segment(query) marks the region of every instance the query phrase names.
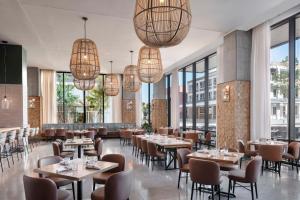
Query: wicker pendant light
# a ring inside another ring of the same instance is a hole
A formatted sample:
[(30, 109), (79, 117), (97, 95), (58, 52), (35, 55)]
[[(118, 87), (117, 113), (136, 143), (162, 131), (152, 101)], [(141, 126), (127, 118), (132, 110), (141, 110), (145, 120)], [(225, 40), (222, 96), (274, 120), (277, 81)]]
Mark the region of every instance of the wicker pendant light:
[(100, 71), (100, 67), (98, 54), (96, 44), (91, 40), (86, 38), (86, 24), (87, 18), (83, 16), (84, 24), (84, 38), (78, 39), (73, 43), (73, 45), (70, 63), (70, 70), (72, 74), (76, 79), (81, 80), (89, 80), (94, 79), (99, 75)]
[(119, 83), (117, 75), (112, 73), (112, 65), (113, 61), (110, 61), (111, 65), (111, 73), (106, 75), (105, 77), (104, 86), (104, 92), (106, 96), (117, 96), (119, 92)]
[(74, 78), (73, 83), (74, 81), (74, 85), (77, 89), (82, 90), (90, 90), (94, 88), (95, 84), (95, 79), (89, 80), (79, 80)]
[(144, 46), (140, 49), (139, 53), (138, 66), (138, 74), (139, 78), (142, 82), (149, 83), (156, 83), (156, 82), (160, 81), (163, 76), (163, 69), (162, 64), (160, 51), (158, 48), (154, 48), (146, 46)]
[(132, 57), (133, 51), (130, 51), (131, 55), (131, 65), (126, 66), (123, 75), (123, 86), (126, 91), (131, 92), (136, 92), (140, 89), (141, 85), (141, 82), (138, 76), (138, 70), (137, 66), (132, 64)]
[(137, 35), (143, 43), (149, 46), (154, 47), (167, 47), (174, 46), (178, 44), (185, 38), (189, 31), (192, 17), (191, 13), (190, 4), (189, 0), (136, 0), (135, 13), (133, 18), (135, 30)]

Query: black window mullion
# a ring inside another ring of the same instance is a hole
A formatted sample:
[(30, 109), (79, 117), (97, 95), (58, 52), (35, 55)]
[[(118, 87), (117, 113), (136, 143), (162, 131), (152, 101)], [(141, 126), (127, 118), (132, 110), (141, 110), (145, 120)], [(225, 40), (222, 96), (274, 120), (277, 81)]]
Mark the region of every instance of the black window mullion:
[(193, 75), (192, 84), (192, 129), (195, 130), (196, 130), (196, 63), (193, 63), (192, 70), (192, 77)]
[[(104, 106), (105, 94), (103, 90), (102, 101), (102, 123), (104, 123), (105, 122), (104, 117)], [(104, 88), (104, 81), (105, 77), (106, 76), (102, 75), (102, 85)]]
[(209, 108), (209, 95), (208, 97), (209, 90), (208, 85), (209, 87), (208, 81), (209, 83), (209, 63), (208, 58), (210, 57), (206, 57), (205, 60), (205, 121), (204, 119), (205, 127), (205, 131), (209, 130), (208, 129), (208, 124), (209, 116), (208, 118)]
[(150, 94), (150, 83), (148, 83), (148, 122), (150, 125), (151, 121), (151, 113), (150, 115), (151, 109)]
[(288, 137), (290, 143), (291, 139), (295, 139), (295, 33), (296, 35), (295, 26), (295, 17), (293, 17), (289, 19), (289, 91), (288, 110), (289, 108), (288, 117)]
[(168, 125), (170, 128), (171, 124), (171, 103), (170, 88), (171, 88), (170, 81), (170, 76), (172, 75), (167, 75), (167, 100), (168, 108), (167, 106), (168, 110)]
[(182, 96), (183, 100), (182, 116), (183, 124), (183, 131), (187, 130), (186, 129), (186, 117), (187, 115), (186, 110), (187, 112), (186, 105), (186, 68), (183, 68), (183, 77), (182, 81), (184, 82), (182, 82), (183, 88), (183, 92)]
[(84, 110), (83, 117), (83, 123), (86, 123), (87, 122), (87, 118), (86, 120), (87, 117), (86, 110), (86, 97), (85, 99), (86, 95), (86, 91), (83, 91), (83, 112)]
[(65, 73), (62, 73), (63, 79), (63, 122), (66, 123), (65, 118), (65, 77), (64, 79)]

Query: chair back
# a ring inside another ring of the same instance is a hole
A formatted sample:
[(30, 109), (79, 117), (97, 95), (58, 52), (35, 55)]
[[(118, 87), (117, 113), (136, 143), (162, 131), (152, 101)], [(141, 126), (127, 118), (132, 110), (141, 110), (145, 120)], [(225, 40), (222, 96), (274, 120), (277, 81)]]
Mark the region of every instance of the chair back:
[(132, 145), (136, 147), (137, 145), (137, 140), (135, 135), (132, 135), (132, 139), (131, 137), (132, 141)]
[(190, 176), (192, 181), (198, 183), (206, 185), (219, 185), (220, 183), (220, 167), (218, 163), (212, 161), (197, 159), (190, 159), (189, 162)]
[(189, 158), (188, 160), (187, 155), (191, 153), (192, 151), (190, 149), (186, 148), (180, 148), (182, 149), (177, 149), (177, 158), (179, 166), (179, 168), (182, 168), (184, 164), (188, 164)]
[[(37, 166), (38, 168), (42, 168), (41, 167), (53, 164), (56, 164), (62, 161), (64, 159), (58, 156), (48, 156), (46, 157), (40, 158), (38, 161)], [(41, 174), (38, 175), (41, 177), (43, 177), (43, 175)]]
[(66, 138), (69, 139), (73, 139), (74, 137), (74, 132), (72, 131), (67, 131), (66, 134)]
[(103, 141), (99, 138), (97, 138), (95, 142), (95, 146), (94, 147), (96, 151), (98, 156), (100, 156), (102, 153), (103, 145)]
[(107, 135), (107, 129), (103, 127), (98, 129), (99, 136)]
[(147, 142), (148, 155), (149, 154), (151, 156), (157, 156), (157, 149), (155, 144), (151, 142)]
[(147, 154), (148, 154), (148, 146), (147, 142), (148, 144), (147, 140), (142, 139), (141, 141), (142, 151)]
[(139, 137), (136, 138), (137, 142), (137, 146), (140, 150), (142, 147), (141, 138)]
[(247, 164), (245, 172), (245, 176), (247, 181), (249, 181), (249, 183), (253, 183), (257, 182), (257, 180), (260, 170), (262, 162), (262, 158), (259, 156), (254, 157), (248, 164)]
[(105, 199), (110, 200), (124, 200), (129, 199), (132, 183), (132, 172), (130, 171), (123, 171), (125, 172), (120, 172), (113, 175), (109, 177), (105, 185)]
[(245, 153), (246, 151), (244, 143), (242, 140), (238, 140), (238, 149), (239, 153)]
[(52, 145), (54, 156), (60, 156), (61, 151), (60, 150), (59, 143), (57, 142), (52, 142)]
[(23, 177), (23, 181), (25, 193), (25, 196), (26, 200), (57, 200), (58, 198), (57, 189), (56, 184), (52, 180), (45, 178), (32, 177), (25, 175)]
[(190, 139), (194, 142), (192, 143), (195, 143), (199, 140), (198, 135), (198, 133), (189, 132), (185, 134), (185, 139)]
[(0, 146), (4, 146), (5, 145), (7, 136), (7, 132), (1, 132), (0, 135)]
[(94, 132), (95, 131), (86, 131), (88, 132), (84, 132), (84, 136), (87, 138), (89, 138), (93, 140), (94, 140), (95, 135)]
[(64, 129), (57, 129), (55, 135), (56, 136), (61, 137), (65, 137), (66, 135), (66, 130)]
[(16, 130), (10, 130), (12, 131), (8, 131), (7, 134), (7, 139), (9, 143), (13, 143), (15, 141), (16, 137)]
[(107, 154), (103, 156), (101, 160), (104, 161), (109, 162), (118, 163), (118, 167), (115, 168), (108, 171), (108, 172), (113, 173), (117, 173), (123, 171), (124, 171), (125, 167), (125, 157), (123, 155), (119, 154)]
[(179, 129), (175, 128), (177, 129), (174, 129), (173, 133), (176, 137), (180, 137), (180, 134)]
[(16, 135), (16, 138), (19, 142), (23, 140), (23, 137), (27, 137), (25, 135), (25, 129), (21, 128), (21, 130), (20, 128)]
[(93, 132), (95, 137), (97, 134), (97, 128), (89, 128), (86, 130)]
[(264, 160), (269, 161), (278, 162), (282, 160), (283, 148), (283, 146), (281, 145), (271, 145), (267, 144), (269, 145), (260, 145), (259, 148), (259, 154), (262, 158)]
[(205, 142), (207, 143), (211, 142), (212, 135), (211, 132), (207, 132), (205, 135)]
[(299, 159), (300, 143), (298, 142), (291, 142), (288, 146), (288, 153), (294, 156), (295, 159)]
[(45, 132), (45, 136), (50, 137), (54, 137), (55, 135), (55, 130), (53, 129), (46, 129)]

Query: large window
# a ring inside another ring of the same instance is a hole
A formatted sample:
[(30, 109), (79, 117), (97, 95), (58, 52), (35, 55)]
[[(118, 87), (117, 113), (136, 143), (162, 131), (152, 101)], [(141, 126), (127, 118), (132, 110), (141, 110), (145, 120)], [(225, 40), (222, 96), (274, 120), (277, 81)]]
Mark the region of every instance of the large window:
[(300, 45), (299, 40), (300, 30), (300, 19), (296, 16), (289, 17), (290, 18), (272, 26), (271, 37), (270, 64), (270, 71), (271, 83), (270, 87), (271, 113), (271, 137), (274, 138), (288, 140), (300, 140), (300, 132), (299, 105), (300, 101), (299, 96), (300, 76), (298, 59), (300, 55)]
[(142, 120), (142, 124), (147, 123), (151, 123), (151, 104), (153, 97), (153, 84), (146, 83), (142, 83), (141, 91), (142, 101), (142, 109), (141, 107), (142, 115), (141, 113)]
[(92, 90), (88, 91), (83, 91), (79, 90), (74, 86), (73, 81), (73, 77), (71, 73), (59, 72), (57, 74), (57, 101), (58, 119), (58, 123), (94, 123), (111, 122), (111, 102), (110, 98), (104, 95), (103, 88), (103, 83), (104, 75), (100, 75), (97, 77), (95, 86)]
[(183, 68), (178, 71), (179, 81), (179, 98), (180, 120), (180, 128), (184, 130), (189, 129), (195, 129), (205, 131), (216, 131), (216, 74), (217, 70), (216, 59), (216, 53), (202, 59)]

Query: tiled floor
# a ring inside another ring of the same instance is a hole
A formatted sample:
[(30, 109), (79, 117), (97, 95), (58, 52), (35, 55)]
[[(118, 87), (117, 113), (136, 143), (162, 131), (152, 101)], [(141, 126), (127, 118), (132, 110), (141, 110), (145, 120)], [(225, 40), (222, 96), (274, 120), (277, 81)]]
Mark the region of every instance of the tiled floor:
[[(134, 168), (134, 180), (130, 200), (177, 200), (175, 199), (182, 200), (190, 199), (190, 195), (191, 181), (186, 186), (185, 181), (182, 181), (180, 189), (177, 189), (178, 170), (173, 170), (165, 171), (162, 166), (155, 166), (153, 171), (142, 163), (131, 154), (132, 150), (131, 146), (120, 147), (119, 140), (112, 139), (104, 141), (104, 154), (113, 153), (123, 153), (126, 157), (126, 168)], [(38, 159), (45, 156), (52, 155), (52, 151), (50, 143), (42, 144), (27, 156), (20, 161), (16, 161), (14, 166), (9, 169), (4, 161), (5, 169), (4, 173), (0, 173), (0, 200), (20, 200), (25, 199), (23, 187), (22, 176), (25, 173), (31, 173), (33, 168), (35, 168)], [(300, 199), (300, 192), (299, 188), (300, 184), (300, 175), (298, 176), (296, 172), (287, 167), (282, 167), (282, 177), (280, 178), (276, 175), (270, 172), (265, 172), (263, 176), (261, 176), (258, 184), (259, 190), (259, 199), (264, 200), (295, 200)], [(84, 189), (84, 198), (89, 199), (92, 189), (92, 182), (90, 178), (83, 183)], [(250, 192), (242, 189), (237, 189), (236, 192), (238, 200), (246, 200), (251, 199)], [(197, 193), (193, 199), (208, 199), (207, 194), (199, 196)], [(227, 191), (227, 180), (224, 176), (222, 188)]]

